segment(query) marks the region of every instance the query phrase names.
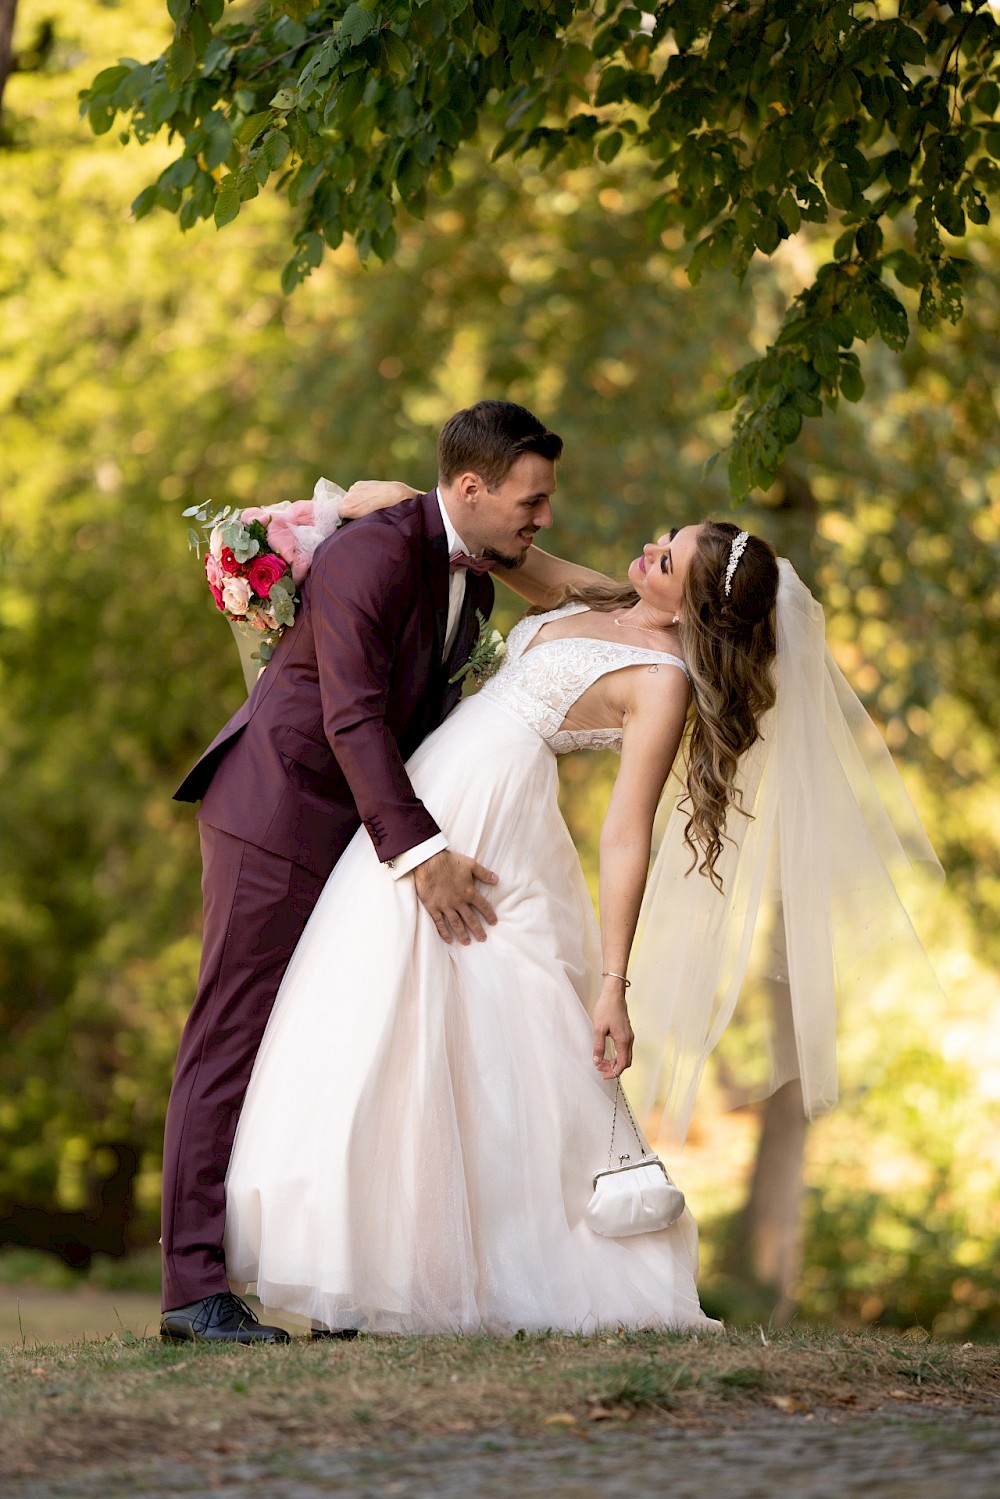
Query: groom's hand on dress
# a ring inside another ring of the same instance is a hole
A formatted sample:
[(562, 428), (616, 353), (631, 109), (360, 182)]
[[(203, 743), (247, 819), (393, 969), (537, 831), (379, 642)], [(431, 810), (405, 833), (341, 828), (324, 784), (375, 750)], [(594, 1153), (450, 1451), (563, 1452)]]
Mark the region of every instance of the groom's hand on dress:
[(414, 877), (417, 895), (429, 913), (442, 940), (448, 944), (455, 940), (462, 945), (469, 945), (471, 939), (481, 942), (487, 940), (483, 922), (491, 926), (496, 923), (496, 915), (490, 903), (477, 887), (477, 882), (489, 885), (498, 883), (498, 876), (470, 857), (443, 850), (416, 867)]

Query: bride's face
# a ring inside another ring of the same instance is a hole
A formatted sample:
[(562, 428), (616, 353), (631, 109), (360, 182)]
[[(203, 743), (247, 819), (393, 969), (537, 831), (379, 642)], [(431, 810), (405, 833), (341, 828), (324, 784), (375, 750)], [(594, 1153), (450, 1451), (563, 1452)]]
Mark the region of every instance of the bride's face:
[(641, 555), (631, 563), (628, 572), (629, 580), (643, 601), (659, 611), (673, 615), (681, 611), (686, 574), (697, 545), (698, 526), (686, 526), (673, 529), (644, 547)]

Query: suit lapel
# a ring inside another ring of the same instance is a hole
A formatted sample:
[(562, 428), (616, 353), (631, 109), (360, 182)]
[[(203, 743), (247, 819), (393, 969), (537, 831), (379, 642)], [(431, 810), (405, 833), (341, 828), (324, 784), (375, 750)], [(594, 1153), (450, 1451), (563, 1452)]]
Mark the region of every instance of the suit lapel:
[(494, 586), (489, 574), (479, 576), (473, 575), (468, 592), (473, 595), (473, 608), (481, 614), (484, 619), (488, 619), (491, 613), (494, 601)]
[(448, 677), (455, 673), (468, 659), (478, 635), (479, 627), (478, 614), (487, 619), (493, 603), (493, 586), (488, 576), (469, 573), (467, 577), (466, 589), (452, 648), (446, 664)]
[(468, 659), (478, 632), (477, 610), (486, 619), (493, 607), (494, 589), (489, 575), (468, 574), (465, 596), (452, 648), (446, 662), (441, 660), (447, 627), (450, 578), (447, 541), (436, 493), (433, 489), (420, 497), (419, 504), (423, 515), (425, 580), (433, 605), (435, 632), (435, 663), (441, 674), (444, 716), (461, 694), (461, 683), (449, 685), (448, 680)]
[(449, 589), (448, 547), (436, 492), (432, 490), (419, 498), (424, 520), (425, 546), (424, 550), (425, 580), (432, 600), (435, 630), (435, 664), (440, 662), (446, 633)]
[(460, 612), (452, 647), (444, 664), (445, 677), (449, 678), (468, 660), (475, 635), (476, 620), (472, 598), (472, 590), (468, 585)]
[(468, 660), (479, 631), (478, 614), (487, 619), (492, 608), (494, 593), (493, 585), (488, 575), (479, 576), (469, 573), (467, 581), (466, 591), (452, 649), (444, 666), (445, 690), (443, 712), (445, 717), (462, 693), (462, 681), (452, 684), (448, 681)]

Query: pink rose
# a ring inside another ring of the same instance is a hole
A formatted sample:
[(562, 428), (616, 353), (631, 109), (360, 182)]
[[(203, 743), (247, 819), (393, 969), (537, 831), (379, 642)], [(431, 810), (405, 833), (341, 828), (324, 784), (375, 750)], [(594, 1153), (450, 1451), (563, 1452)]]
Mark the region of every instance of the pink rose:
[(218, 560), (210, 551), (205, 557), (205, 571), (210, 587), (219, 591), (226, 576)]
[(311, 501), (283, 502), (267, 507), (249, 507), (241, 512), (240, 519), (246, 527), (257, 521), (266, 528), (268, 545), (272, 551), (284, 559), (290, 567), (294, 585), (298, 586), (308, 573), (314, 552), (323, 540), (335, 530), (340, 518), (340, 501), (345, 493), (341, 488), (322, 478), (317, 481)]
[(231, 614), (237, 617), (241, 617), (245, 615), (249, 606), (251, 597), (251, 588), (246, 578), (240, 577), (228, 577), (222, 587), (222, 593), (225, 609)]
[(254, 591), (263, 599), (269, 599), (272, 585), (288, 573), (288, 565), (281, 557), (271, 553), (264, 553), (253, 558), (247, 568), (246, 577)]
[(222, 547), (219, 559), (222, 571), (228, 575), (237, 576), (242, 574), (243, 570), (242, 565), (238, 562), (232, 549), (228, 547)]

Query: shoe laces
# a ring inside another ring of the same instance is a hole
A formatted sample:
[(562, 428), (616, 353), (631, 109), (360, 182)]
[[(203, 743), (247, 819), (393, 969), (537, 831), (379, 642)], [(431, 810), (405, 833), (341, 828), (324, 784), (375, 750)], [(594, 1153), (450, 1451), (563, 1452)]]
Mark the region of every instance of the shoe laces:
[(205, 1332), (210, 1325), (228, 1314), (238, 1315), (243, 1326), (257, 1325), (259, 1320), (247, 1304), (236, 1293), (226, 1292), (216, 1294), (209, 1298), (193, 1325), (196, 1332)]

